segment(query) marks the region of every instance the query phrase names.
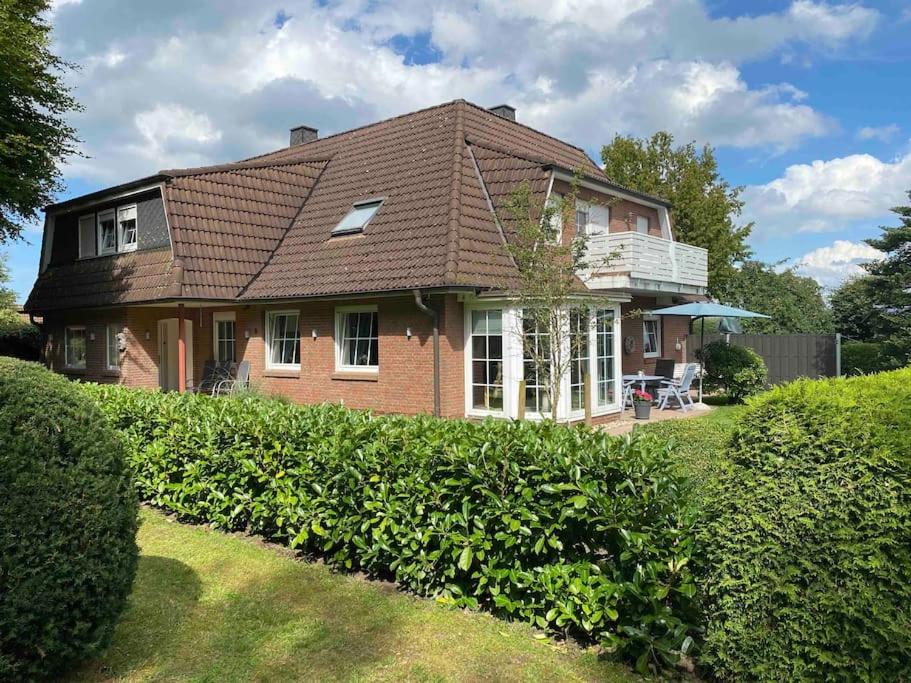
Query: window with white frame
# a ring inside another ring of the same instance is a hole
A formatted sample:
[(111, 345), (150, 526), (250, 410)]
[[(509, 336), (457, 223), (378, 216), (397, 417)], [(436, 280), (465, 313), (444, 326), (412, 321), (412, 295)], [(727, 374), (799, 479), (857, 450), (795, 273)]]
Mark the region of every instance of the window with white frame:
[(526, 383), (525, 396), (525, 411), (544, 415), (551, 413), (551, 406), (548, 388), (549, 387), (551, 370), (548, 360), (550, 356), (550, 336), (547, 330), (542, 330), (533, 319), (523, 316), (523, 377)]
[(487, 411), (502, 411), (504, 406), (504, 388), (503, 333), (502, 311), (498, 309), (484, 309), (471, 311), (471, 404), (473, 409)]
[(97, 224), (98, 254), (101, 255), (116, 253), (117, 249), (117, 233), (115, 221), (115, 211), (111, 209), (97, 214)]
[(553, 212), (550, 217), (550, 225), (555, 243), (559, 244), (562, 240), (563, 218), (562, 211), (563, 203), (562, 205), (563, 195), (556, 193), (552, 193), (547, 202), (547, 207)]
[(650, 226), (650, 220), (648, 216), (638, 215), (636, 217), (636, 222), (637, 232), (644, 234), (648, 234)]
[(235, 316), (234, 312), (218, 312), (213, 314), (213, 347), (214, 360), (232, 362), (236, 361), (236, 335)]
[(576, 227), (576, 234), (580, 236), (585, 236), (589, 235), (589, 205), (585, 202), (577, 200), (576, 205), (575, 219)]
[(592, 204), (589, 208), (589, 219), (587, 233), (588, 237), (595, 237), (601, 235), (605, 235), (609, 233), (610, 210), (608, 206), (597, 204)]
[(106, 327), (106, 368), (109, 370), (119, 370), (120, 366), (120, 354), (119, 337), (120, 327), (116, 324), (108, 324)]
[(378, 313), (375, 307), (358, 307), (356, 308), (341, 308), (336, 311), (336, 335), (337, 359), (336, 366), (338, 370), (372, 371), (378, 370)]
[(572, 411), (580, 411), (585, 409), (585, 375), (589, 373), (590, 359), (590, 347), (589, 336), (591, 320), (587, 310), (572, 309), (569, 317), (570, 327), (570, 399)]
[(118, 208), (118, 251), (123, 252), (137, 250), (137, 209), (136, 204)]
[(643, 319), (643, 354), (646, 358), (659, 356), (661, 351), (661, 332), (660, 321), (657, 316), (645, 316)]
[(79, 258), (88, 258), (96, 255), (96, 237), (95, 214), (80, 217), (78, 223), (78, 232)]
[(615, 361), (614, 340), (614, 312), (607, 309), (600, 309), (595, 312), (596, 396), (596, 403), (598, 407), (604, 407), (613, 404), (616, 399)]
[(271, 311), (266, 313), (266, 333), (267, 367), (278, 369), (300, 369), (300, 344), (299, 311)]
[(67, 368), (78, 369), (82, 369), (86, 368), (86, 331), (84, 326), (69, 326), (65, 328), (65, 364)]

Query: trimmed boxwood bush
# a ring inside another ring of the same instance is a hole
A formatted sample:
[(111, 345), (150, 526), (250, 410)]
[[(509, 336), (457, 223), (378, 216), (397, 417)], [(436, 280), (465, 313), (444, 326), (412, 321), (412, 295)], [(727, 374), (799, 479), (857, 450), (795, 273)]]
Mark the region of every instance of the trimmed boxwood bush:
[(123, 446), (98, 409), (78, 387), (38, 365), (0, 357), (0, 581), (0, 680), (28, 680), (54, 675), (78, 660), (98, 655), (106, 647), (129, 594), (137, 563), (137, 502), (124, 457)]
[(746, 398), (763, 390), (767, 381), (767, 370), (764, 360), (752, 349), (719, 340), (708, 344), (696, 354), (704, 361), (706, 375), (704, 381), (709, 390), (722, 389), (733, 402), (738, 403)]
[(587, 640), (636, 659), (641, 669), (675, 660), (677, 651), (688, 649), (694, 588), (690, 568), (693, 516), (663, 442), (653, 436), (619, 439), (591, 429), (499, 421), (479, 423), (418, 417), (379, 416), (330, 405), (304, 407), (253, 397), (221, 398), (139, 391), (117, 387), (85, 386), (125, 435), (141, 498), (191, 521), (209, 523), (221, 529), (251, 531), (327, 558), (337, 567), (392, 578), (405, 588), (459, 606), (484, 609)]
[(704, 551), (706, 638), (703, 660), (723, 680), (911, 680), (911, 373), (910, 369), (876, 375), (836, 380), (794, 382), (752, 400), (736, 427), (729, 455), (733, 464), (712, 497), (700, 543)]

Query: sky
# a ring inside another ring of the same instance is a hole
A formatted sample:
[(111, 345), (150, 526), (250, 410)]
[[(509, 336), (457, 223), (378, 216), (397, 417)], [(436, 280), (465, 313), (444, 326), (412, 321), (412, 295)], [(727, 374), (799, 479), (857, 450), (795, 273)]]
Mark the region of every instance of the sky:
[[(236, 160), (287, 146), (289, 127), (308, 124), (324, 135), (460, 97), (482, 105), (511, 104), (522, 122), (585, 148), (595, 160), (615, 134), (643, 136), (667, 129), (680, 141), (714, 145), (723, 177), (744, 189), (745, 210), (739, 220), (756, 222), (750, 241), (756, 259), (793, 266), (830, 288), (859, 270), (858, 263), (877, 254), (861, 240), (878, 234), (880, 225), (896, 224), (888, 209), (906, 201), (911, 177), (911, 0), (842, 3), (808, 0), (433, 0), (193, 1), (55, 0), (50, 12), (55, 52), (81, 67), (66, 77), (85, 110), (69, 117), (80, 133), (82, 156), (68, 160), (63, 169), (66, 188), (60, 200), (168, 169)], [(15, 289), (23, 300), (37, 275), (41, 226), (33, 226), (20, 242), (6, 246)]]

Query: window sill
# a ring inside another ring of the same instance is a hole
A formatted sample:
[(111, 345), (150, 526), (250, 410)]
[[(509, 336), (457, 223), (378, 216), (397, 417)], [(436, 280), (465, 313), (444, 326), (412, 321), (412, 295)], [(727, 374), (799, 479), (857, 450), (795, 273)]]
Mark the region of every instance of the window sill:
[(87, 374), (87, 368), (83, 367), (78, 367), (64, 366), (62, 370), (63, 374), (70, 374), (83, 375)]
[(280, 378), (300, 378), (300, 368), (266, 368), (263, 373), (263, 377)]
[(378, 371), (343, 371), (336, 371), (330, 376), (332, 380), (347, 381), (353, 381), (378, 382)]
[(121, 374), (121, 369), (117, 368), (118, 369), (111, 368), (107, 368), (102, 371), (101, 375), (111, 377), (119, 377)]

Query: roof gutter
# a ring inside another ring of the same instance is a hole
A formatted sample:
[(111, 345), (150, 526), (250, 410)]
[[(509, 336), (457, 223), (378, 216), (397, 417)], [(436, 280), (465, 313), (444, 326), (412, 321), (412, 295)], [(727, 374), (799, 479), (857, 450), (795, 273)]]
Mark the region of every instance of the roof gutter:
[(421, 312), (430, 317), (432, 321), (433, 339), (433, 413), (435, 417), (441, 417), (441, 386), (440, 377), (441, 373), (440, 362), (439, 314), (437, 310), (429, 307), (424, 303), (420, 289), (414, 289), (413, 293), (416, 306)]

